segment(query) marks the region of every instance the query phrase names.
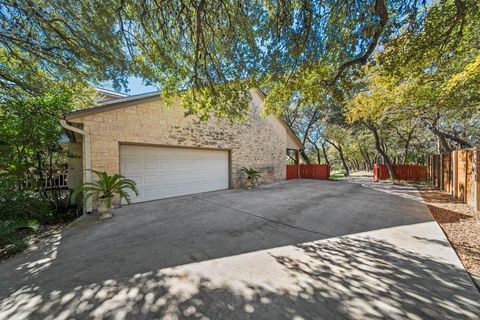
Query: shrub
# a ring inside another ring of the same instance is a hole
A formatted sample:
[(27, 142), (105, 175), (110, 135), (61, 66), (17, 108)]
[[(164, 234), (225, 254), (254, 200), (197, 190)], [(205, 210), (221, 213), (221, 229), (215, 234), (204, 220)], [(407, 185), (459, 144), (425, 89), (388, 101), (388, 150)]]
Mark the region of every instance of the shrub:
[(50, 202), (44, 195), (30, 190), (17, 189), (13, 179), (3, 177), (0, 180), (0, 220), (21, 220), (34, 218), (42, 221), (49, 218), (52, 213)]
[(37, 220), (33, 219), (27, 220), (12, 220), (0, 221), (0, 259), (4, 258), (24, 250), (28, 247), (28, 236), (33, 233), (39, 230), (41, 226)]

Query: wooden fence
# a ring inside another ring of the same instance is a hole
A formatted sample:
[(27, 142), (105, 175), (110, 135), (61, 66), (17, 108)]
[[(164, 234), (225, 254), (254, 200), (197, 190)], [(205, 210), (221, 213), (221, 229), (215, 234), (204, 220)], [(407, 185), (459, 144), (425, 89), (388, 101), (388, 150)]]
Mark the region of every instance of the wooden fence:
[[(399, 180), (416, 181), (423, 180), (427, 180), (428, 177), (427, 172), (427, 167), (420, 165), (408, 164), (406, 165), (394, 165), (395, 178)], [(386, 165), (382, 164), (374, 164), (373, 171), (373, 175), (374, 181), (387, 180), (390, 176)]]
[(330, 166), (326, 164), (302, 164), (298, 165), (294, 164), (294, 165), (286, 165), (287, 180), (293, 179), (297, 179), (302, 178), (309, 179), (328, 180), (330, 175)]
[(428, 161), (428, 176), (433, 185), (446, 192), (451, 194), (454, 198), (459, 200), (480, 211), (480, 183), (479, 179), (480, 159), (480, 147), (469, 149), (457, 150), (450, 153), (438, 154), (429, 156)]

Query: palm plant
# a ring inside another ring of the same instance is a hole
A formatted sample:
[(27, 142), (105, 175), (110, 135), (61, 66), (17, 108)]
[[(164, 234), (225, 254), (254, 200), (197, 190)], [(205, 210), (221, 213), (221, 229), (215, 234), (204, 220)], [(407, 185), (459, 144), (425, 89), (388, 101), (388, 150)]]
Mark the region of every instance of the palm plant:
[(243, 167), (241, 170), (243, 172), (247, 175), (247, 187), (249, 190), (252, 186), (252, 181), (255, 180), (257, 181), (260, 176), (261, 178), (260, 172), (252, 168)]
[(112, 209), (112, 201), (115, 194), (119, 195), (121, 199), (125, 199), (129, 205), (130, 203), (130, 195), (125, 191), (129, 189), (133, 191), (138, 197), (138, 191), (135, 182), (120, 175), (116, 174), (110, 176), (106, 172), (90, 170), (97, 175), (98, 179), (94, 182), (84, 183), (75, 190), (72, 194), (72, 200), (75, 201), (81, 193), (82, 194), (84, 203), (91, 197), (96, 197), (105, 206), (107, 215)]

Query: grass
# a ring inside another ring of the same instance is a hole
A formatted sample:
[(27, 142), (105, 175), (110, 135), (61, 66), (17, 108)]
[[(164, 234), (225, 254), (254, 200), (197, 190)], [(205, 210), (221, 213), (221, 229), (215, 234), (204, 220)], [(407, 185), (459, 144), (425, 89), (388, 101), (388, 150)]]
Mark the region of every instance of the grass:
[[(345, 179), (345, 176), (344, 171), (340, 170), (336, 170), (332, 172), (331, 171), (330, 178), (328, 179), (336, 181), (343, 180)], [(373, 178), (372, 172), (370, 171), (352, 171), (351, 173), (350, 171), (350, 176), (355, 177), (369, 177)]]
[(329, 177), (329, 180), (335, 180), (333, 181), (343, 180), (345, 177), (344, 173), (342, 172), (335, 171), (331, 173)]

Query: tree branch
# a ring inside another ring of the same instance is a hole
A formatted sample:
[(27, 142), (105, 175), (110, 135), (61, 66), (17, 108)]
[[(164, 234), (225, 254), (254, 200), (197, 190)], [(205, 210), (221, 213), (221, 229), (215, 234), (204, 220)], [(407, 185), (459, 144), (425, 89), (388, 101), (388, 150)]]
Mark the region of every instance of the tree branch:
[(378, 44), (380, 38), (388, 21), (388, 12), (386, 4), (386, 0), (376, 0), (374, 9), (376, 14), (380, 20), (375, 32), (372, 38), (372, 40), (366, 51), (363, 55), (352, 60), (348, 61), (344, 63), (339, 67), (335, 76), (329, 80), (326, 81), (326, 85), (330, 87), (334, 85), (347, 69), (353, 66), (358, 64), (362, 65), (366, 63), (375, 50)]

